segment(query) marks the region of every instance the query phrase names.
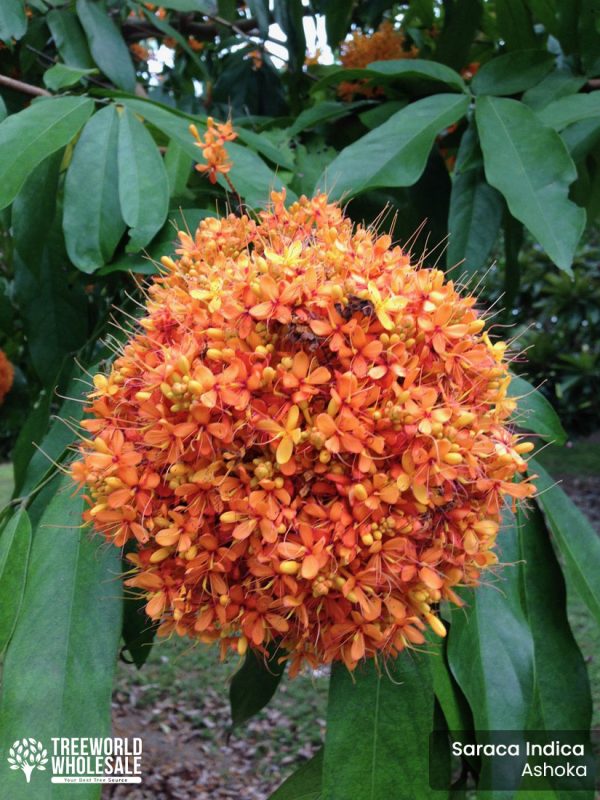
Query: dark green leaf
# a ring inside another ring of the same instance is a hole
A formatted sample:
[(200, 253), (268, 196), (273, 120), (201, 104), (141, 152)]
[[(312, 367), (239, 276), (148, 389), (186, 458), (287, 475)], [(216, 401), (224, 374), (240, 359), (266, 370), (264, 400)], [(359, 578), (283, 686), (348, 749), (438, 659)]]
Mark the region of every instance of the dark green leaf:
[(578, 592), (596, 619), (600, 622), (600, 538), (586, 517), (557, 485), (537, 461), (530, 460), (530, 471), (537, 476), (534, 481), (538, 491), (537, 501), (545, 515), (548, 526), (552, 532), (559, 552), (566, 565), (567, 576), (570, 580), (569, 584)]
[(517, 516), (525, 609), (534, 641), (536, 701), (529, 722), (529, 728), (537, 730), (567, 730), (584, 731), (589, 729), (592, 713), (590, 692), (585, 663), (569, 626), (566, 609), (566, 594), (564, 581), (541, 512), (535, 507), (526, 511), (519, 508)]
[(325, 15), (325, 21), (328, 44), (334, 50), (345, 37), (351, 22), (352, 14), (355, 4), (355, 0), (324, 0), (321, 3), (321, 10)]
[(164, 160), (164, 165), (166, 170), (169, 183), (169, 193), (170, 197), (179, 196), (183, 194), (186, 188), (192, 166), (192, 159), (175, 140), (171, 140), (167, 149)]
[[(35, 445), (39, 443), (46, 432), (48, 426), (52, 396), (48, 389), (43, 389), (36, 400), (23, 426), (19, 432), (12, 454), (14, 481), (14, 492), (16, 496), (20, 494), (28, 466), (37, 451)], [(46, 460), (46, 472), (51, 464)]]
[(517, 298), (519, 291), (521, 279), (521, 269), (520, 254), (524, 241), (524, 225), (505, 210), (503, 226), (504, 236), (504, 300), (507, 318), (509, 318)]
[(495, 5), (498, 32), (509, 50), (523, 50), (536, 47), (537, 42), (530, 13), (525, 0), (496, 0)]
[(256, 18), (261, 36), (266, 39), (269, 34), (269, 29), (271, 22), (268, 0), (249, 0), (248, 5), (250, 9), (252, 16)]
[(543, 394), (523, 378), (513, 375), (509, 384), (507, 396), (518, 400), (518, 408), (513, 418), (513, 422), (521, 428), (538, 434), (546, 440), (561, 445), (565, 443), (567, 435), (555, 410)]
[(600, 9), (598, 5), (598, 0), (578, 0), (578, 13), (579, 46), (581, 53), (581, 59), (586, 75), (593, 77), (600, 74)]
[(527, 0), (527, 4), (531, 12), (534, 22), (541, 22), (544, 26), (545, 30), (553, 36), (557, 35), (558, 28), (557, 9), (556, 0)]
[(366, 80), (376, 85), (389, 86), (409, 91), (415, 94), (428, 94), (440, 91), (454, 90), (458, 92), (466, 92), (466, 86), (459, 74), (445, 65), (422, 59), (400, 59), (402, 60), (379, 61), (371, 64), (365, 69), (340, 69), (331, 72), (313, 86), (312, 92), (315, 93), (330, 85), (336, 85), (344, 81)]
[(269, 702), (275, 693), (285, 670), (285, 663), (279, 663), (278, 659), (282, 655), (273, 647), (268, 658), (252, 650), (248, 650), (243, 665), (234, 675), (231, 682), (229, 695), (231, 708), (232, 725), (236, 726), (245, 722), (264, 708)]
[(475, 93), (481, 95), (512, 95), (522, 92), (539, 83), (552, 69), (554, 65), (554, 56), (546, 51), (538, 50), (525, 50), (508, 53), (492, 59), (481, 67), (472, 80), (472, 88)]
[(521, 100), (535, 110), (539, 111), (553, 101), (578, 92), (585, 83), (585, 78), (557, 70), (549, 73), (541, 82), (527, 90)]
[(287, 39), (286, 44), (289, 58), (288, 65), (291, 72), (299, 72), (304, 64), (306, 49), (306, 42), (303, 21), (304, 10), (301, 0), (280, 0), (275, 4), (274, 11), (275, 19), (285, 34)]
[(432, 676), (434, 692), (442, 710), (448, 729), (452, 731), (472, 731), (474, 726), (471, 711), (465, 697), (453, 676), (448, 665), (447, 652), (448, 638), (441, 641), (431, 633), (428, 639), (434, 639), (433, 644), (434, 651), (429, 654), (429, 664)]
[(321, 795), (323, 759), (324, 752), (322, 747), (312, 758), (302, 765), (289, 777), (278, 788), (267, 800), (320, 800)]
[(13, 39), (20, 40), (26, 32), (27, 26), (27, 18), (25, 12), (25, 5), (24, 0), (3, 0), (0, 3), (0, 41), (9, 42)]
[(600, 119), (587, 119), (569, 126), (561, 132), (561, 137), (574, 161), (578, 162), (585, 158), (600, 140)]
[(385, 102), (376, 104), (375, 106), (359, 114), (359, 118), (364, 126), (371, 130), (386, 122), (391, 116), (402, 109), (408, 104), (408, 100), (392, 100)]
[(413, 652), (403, 652), (394, 660), (378, 665), (371, 659), (361, 665), (351, 674), (343, 663), (334, 662), (330, 682), (323, 776), (323, 800), (346, 800), (353, 797), (362, 800), (426, 800), (436, 795), (429, 787), (428, 740), (432, 729), (434, 709), (434, 693), (426, 655)]
[(28, 175), (48, 156), (65, 146), (81, 128), (92, 112), (94, 102), (82, 97), (62, 97), (58, 98), (38, 101), (20, 113), (11, 115), (0, 124), (0, 209), (10, 204), (20, 189)]
[(0, 537), (0, 607), (2, 611), (0, 618), (0, 654), (4, 652), (12, 636), (19, 613), (25, 588), (27, 569), (31, 544), (31, 525), (26, 511), (20, 508), (3, 528)]
[(124, 648), (137, 668), (141, 669), (150, 655), (158, 626), (158, 623), (149, 619), (145, 611), (147, 599), (127, 597), (123, 605), (123, 622), (122, 635), (124, 643)]
[(561, 98), (551, 103), (538, 112), (538, 116), (545, 125), (559, 131), (574, 123), (584, 120), (593, 119), (597, 121), (600, 117), (600, 91), (587, 94), (576, 94)]
[(67, 9), (52, 9), (45, 17), (58, 51), (65, 63), (72, 67), (84, 69), (93, 68), (94, 64), (83, 29), (75, 13)]
[(399, 111), (383, 124), (344, 149), (326, 170), (320, 181), (321, 187), (331, 188), (331, 199), (347, 198), (372, 188), (407, 186), (414, 184), (423, 172), (436, 135), (446, 127), (457, 121), (465, 113), (469, 100), (463, 95), (442, 94), (420, 100)]
[(476, 119), (484, 157), (487, 181), (504, 195), (511, 213), (527, 227), (545, 249), (552, 260), (561, 268), (569, 271), (575, 251), (585, 224), (585, 212), (568, 199), (569, 186), (576, 178), (575, 166), (558, 134), (542, 125), (533, 111), (515, 100), (479, 96), (476, 106)]
[(124, 220), (129, 227), (129, 242), (126, 249), (129, 252), (136, 252), (148, 244), (162, 227), (167, 217), (169, 198), (169, 183), (163, 160), (154, 141), (143, 124), (126, 108), (119, 108), (118, 151), (118, 182), (121, 213)]
[(482, 5), (480, 0), (445, 0), (444, 5), (444, 23), (435, 48), (435, 59), (455, 69), (459, 70), (466, 65), (471, 47), (480, 23), (482, 12)]
[(503, 203), (501, 195), (485, 181), (485, 177), (481, 168), (475, 168), (454, 176), (452, 186), (448, 224), (449, 237), (446, 257), (448, 268), (456, 268), (457, 275), (465, 273), (470, 277), (479, 272), (486, 264), (497, 238), (502, 218)]
[[(121, 627), (122, 594), (119, 551), (81, 527), (82, 498), (74, 498), (71, 482), (67, 478), (61, 484), (34, 534), (26, 588), (17, 624), (5, 656), (0, 713), (0, 749), (4, 753), (16, 739), (31, 733), (48, 745), (53, 737), (106, 737), (111, 735), (110, 706), (113, 676)], [(31, 787), (23, 780), (23, 776), (7, 770), (2, 779), (4, 793), (13, 800), (24, 800), (31, 797)], [(39, 780), (35, 789), (36, 800), (51, 800), (59, 796), (50, 781)], [(76, 796), (82, 800), (97, 800), (98, 786), (79, 786)]]
[(58, 91), (63, 88), (69, 87), (79, 83), (80, 80), (88, 75), (93, 74), (99, 71), (93, 68), (89, 69), (76, 68), (58, 63), (49, 69), (44, 73), (43, 80), (46, 87), (52, 91)]
[[(109, 261), (126, 227), (122, 217), (119, 202), (118, 157), (118, 134), (119, 122), (117, 112), (112, 104), (97, 112), (86, 125), (76, 146), (67, 174), (65, 184), (65, 203), (63, 223), (67, 251), (72, 262), (84, 272), (91, 273)], [(94, 192), (89, 192), (90, 185), (94, 186)]]
[(86, 34), (90, 50), (95, 62), (102, 72), (118, 87), (130, 92), (135, 91), (136, 75), (129, 51), (120, 31), (109, 16), (104, 3), (93, 0), (77, 0), (76, 8), (79, 19)]
[(303, 131), (324, 123), (333, 121), (339, 119), (352, 113), (356, 108), (363, 107), (367, 104), (362, 101), (354, 103), (345, 103), (333, 101), (322, 101), (302, 111), (288, 130), (289, 137), (292, 137)]

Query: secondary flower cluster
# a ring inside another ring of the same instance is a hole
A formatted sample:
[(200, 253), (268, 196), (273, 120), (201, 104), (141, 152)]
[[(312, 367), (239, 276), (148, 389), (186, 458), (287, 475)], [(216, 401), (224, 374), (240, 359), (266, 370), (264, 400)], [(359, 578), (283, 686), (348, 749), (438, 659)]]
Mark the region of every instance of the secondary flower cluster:
[(188, 128), (196, 140), (195, 144), (202, 150), (202, 155), (207, 164), (196, 164), (196, 170), (202, 173), (206, 173), (211, 183), (216, 184), (218, 174), (226, 174), (231, 170), (232, 163), (224, 146), (226, 142), (235, 140), (238, 136), (233, 129), (231, 121), (223, 123), (215, 122), (212, 117), (207, 117), (207, 132), (201, 137), (196, 126), (192, 123)]
[(1, 405), (12, 387), (14, 378), (14, 370), (4, 351), (0, 350), (0, 403)]
[[(397, 31), (389, 21), (384, 21), (376, 32), (369, 35), (354, 30), (351, 39), (342, 43), (340, 51), (340, 59), (343, 66), (348, 69), (363, 68), (374, 62), (379, 61), (413, 58), (417, 57), (419, 51), (413, 46), (408, 45), (405, 37), (401, 32)], [(368, 81), (346, 81), (339, 84), (338, 93), (341, 98), (348, 101), (359, 95), (369, 98), (381, 95), (384, 91), (379, 87), (370, 86)]]
[(127, 584), (146, 592), (148, 616), (161, 622), (160, 633), (186, 635), (242, 653), (277, 642), (293, 673), (306, 661), (312, 666), (342, 659), (351, 670), (363, 657), (394, 655), (406, 647), (423, 643), (426, 625), (442, 636), (446, 631), (435, 610), (442, 599), (458, 602), (455, 586), (477, 584), (481, 571), (498, 561), (493, 550), (504, 496), (527, 497), (535, 490), (529, 483), (512, 481), (527, 466), (522, 456), (532, 448), (504, 425), (516, 403), (507, 397), (508, 378), (503, 342), (491, 343), (471, 297), (461, 296), (440, 270), (420, 268), (389, 237), (352, 224), (324, 195), (302, 199), (286, 209), (283, 195), (272, 194), (272, 206), (255, 221), (245, 216), (204, 219), (193, 237), (180, 232), (176, 259), (163, 258), (166, 273), (149, 286), (146, 315), (107, 375), (96, 375), (79, 460), (72, 465), (73, 478), (88, 489), (86, 518), (118, 547), (134, 539), (138, 550), (128, 556), (135, 569)]

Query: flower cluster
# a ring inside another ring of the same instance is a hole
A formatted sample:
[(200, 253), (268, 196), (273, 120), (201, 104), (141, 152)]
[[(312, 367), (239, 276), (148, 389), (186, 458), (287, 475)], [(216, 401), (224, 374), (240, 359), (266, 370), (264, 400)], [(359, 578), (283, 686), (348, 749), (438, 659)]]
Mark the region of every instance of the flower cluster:
[[(418, 51), (415, 47), (408, 44), (403, 34), (395, 29), (389, 21), (384, 21), (376, 32), (370, 35), (356, 31), (352, 34), (352, 38), (342, 44), (340, 52), (340, 59), (343, 66), (348, 69), (363, 68), (374, 62), (379, 61), (413, 58), (417, 57)], [(371, 86), (367, 80), (346, 81), (339, 84), (338, 93), (341, 98), (348, 101), (359, 95), (369, 98), (381, 95), (383, 91), (381, 87)]]
[(196, 164), (196, 170), (202, 173), (207, 173), (211, 183), (216, 183), (219, 174), (227, 174), (230, 170), (232, 165), (225, 147), (225, 143), (237, 139), (237, 134), (233, 129), (231, 122), (218, 123), (211, 117), (207, 117), (207, 132), (201, 137), (196, 126), (191, 123), (189, 130), (196, 140), (196, 144), (202, 151), (202, 155), (207, 164)]
[(4, 352), (0, 349), (0, 403), (1, 405), (12, 387), (14, 378), (14, 368)]
[(146, 592), (148, 616), (161, 622), (159, 633), (185, 635), (241, 653), (276, 643), (295, 673), (304, 661), (313, 666), (341, 659), (352, 670), (363, 657), (395, 655), (406, 647), (423, 643), (426, 625), (442, 636), (446, 631), (435, 610), (442, 599), (460, 603), (454, 587), (477, 584), (481, 572), (497, 562), (494, 547), (503, 499), (531, 496), (533, 485), (512, 479), (527, 468), (523, 455), (532, 449), (504, 424), (516, 405), (507, 395), (509, 380), (502, 342), (491, 343), (471, 296), (462, 296), (441, 271), (411, 264), (409, 255), (385, 236), (352, 224), (323, 194), (285, 207), (283, 194), (272, 194), (272, 205), (254, 221), (246, 216), (203, 219), (194, 236), (180, 232), (176, 259), (163, 258), (166, 272), (149, 286), (146, 315), (107, 375), (96, 375), (79, 458), (72, 466), (73, 479), (88, 488), (85, 518), (117, 546), (136, 541), (128, 585)]

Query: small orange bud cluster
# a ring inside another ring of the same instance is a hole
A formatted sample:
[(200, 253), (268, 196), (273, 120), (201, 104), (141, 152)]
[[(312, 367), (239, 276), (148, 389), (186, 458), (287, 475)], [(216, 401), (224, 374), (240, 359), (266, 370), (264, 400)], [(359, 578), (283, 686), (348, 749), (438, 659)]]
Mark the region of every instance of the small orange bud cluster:
[(0, 403), (1, 405), (12, 387), (14, 378), (14, 370), (4, 351), (0, 350)]
[(272, 194), (272, 206), (253, 221), (248, 216), (204, 219), (193, 237), (182, 232), (175, 258), (163, 258), (166, 273), (150, 285), (146, 315), (107, 375), (96, 375), (79, 458), (72, 466), (73, 479), (87, 487), (87, 520), (117, 547), (135, 541), (129, 585), (146, 593), (148, 616), (160, 622), (159, 634), (183, 634), (243, 654), (249, 647), (261, 652), (275, 642), (295, 673), (305, 661), (314, 666), (341, 660), (352, 670), (363, 657), (394, 656), (404, 648), (423, 643), (426, 625), (442, 636), (446, 631), (436, 612), (440, 601), (460, 602), (454, 587), (478, 583), (481, 572), (498, 561), (494, 549), (503, 499), (529, 497), (535, 489), (528, 481), (512, 482), (527, 467), (522, 455), (530, 448), (505, 424), (516, 405), (507, 395), (509, 380), (503, 342), (492, 343), (470, 296), (461, 295), (441, 271), (412, 265), (409, 255), (385, 236), (353, 224), (323, 194), (285, 206), (283, 195)]
[[(413, 46), (409, 46), (403, 34), (395, 29), (390, 21), (383, 21), (378, 30), (369, 36), (358, 31), (353, 32), (352, 38), (342, 44), (340, 51), (340, 59), (343, 66), (348, 69), (363, 68), (374, 62), (379, 61), (416, 58), (419, 51)], [(358, 95), (370, 98), (380, 96), (384, 91), (379, 87), (370, 86), (367, 81), (347, 81), (339, 84), (338, 93), (341, 98), (348, 101)]]
[(208, 173), (208, 177), (211, 183), (216, 183), (218, 174), (225, 174), (230, 171), (232, 164), (224, 146), (226, 142), (235, 140), (237, 136), (230, 120), (224, 123), (216, 123), (212, 117), (207, 117), (207, 132), (201, 137), (196, 126), (192, 124), (188, 127), (196, 142), (196, 146), (202, 149), (202, 155), (207, 164), (196, 164), (196, 170), (202, 173)]

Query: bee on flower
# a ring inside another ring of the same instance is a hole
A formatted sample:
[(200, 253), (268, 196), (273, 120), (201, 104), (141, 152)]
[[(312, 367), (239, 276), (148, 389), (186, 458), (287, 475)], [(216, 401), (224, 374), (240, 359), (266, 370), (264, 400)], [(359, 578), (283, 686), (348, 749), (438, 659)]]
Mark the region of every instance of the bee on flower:
[[(437, 612), (441, 600), (461, 604), (455, 587), (478, 584), (484, 571), (499, 562), (495, 550), (501, 507), (535, 493), (529, 479), (513, 480), (526, 471), (526, 455), (532, 448), (508, 424), (515, 402), (507, 398), (509, 378), (504, 344), (491, 341), (471, 296), (461, 294), (440, 270), (420, 267), (391, 238), (354, 224), (322, 194), (286, 205), (284, 194), (273, 193), (270, 207), (253, 219), (245, 215), (204, 219), (194, 234), (181, 233), (174, 257), (163, 257), (164, 273), (149, 286), (145, 315), (107, 374), (96, 376), (72, 477), (84, 488), (87, 504), (85, 519), (117, 547), (133, 542), (127, 584), (145, 595), (147, 616), (159, 622), (160, 636), (175, 634), (219, 645), (222, 656), (275, 646), (294, 674), (302, 667), (341, 661), (352, 671), (363, 658), (388, 658), (424, 642), (427, 627), (441, 637), (446, 632)], [(214, 152), (234, 135), (230, 126), (209, 122), (206, 137), (197, 141), (213, 160), (205, 169), (219, 171)]]

